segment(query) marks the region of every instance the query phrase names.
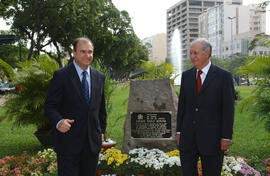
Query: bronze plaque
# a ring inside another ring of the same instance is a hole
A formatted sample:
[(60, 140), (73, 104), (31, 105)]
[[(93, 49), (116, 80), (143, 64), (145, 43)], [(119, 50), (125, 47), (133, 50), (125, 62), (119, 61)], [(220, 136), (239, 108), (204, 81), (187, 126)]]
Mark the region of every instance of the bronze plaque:
[(131, 136), (134, 138), (169, 138), (172, 136), (171, 131), (171, 113), (169, 112), (132, 112), (131, 115)]

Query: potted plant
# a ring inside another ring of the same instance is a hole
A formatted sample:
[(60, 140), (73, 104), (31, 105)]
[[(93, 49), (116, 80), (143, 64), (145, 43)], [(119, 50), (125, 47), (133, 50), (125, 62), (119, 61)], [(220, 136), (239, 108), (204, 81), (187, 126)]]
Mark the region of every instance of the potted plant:
[(137, 175), (139, 174), (150, 175), (165, 175), (165, 171), (164, 167), (167, 163), (169, 156), (167, 155), (162, 151), (158, 149), (153, 149), (149, 150), (145, 148), (138, 148), (129, 151), (129, 164), (131, 168), (133, 173)]
[(115, 146), (117, 143), (116, 141), (112, 140), (109, 138), (106, 139), (106, 140), (102, 142), (102, 147), (103, 151), (105, 151), (110, 148)]
[(113, 148), (109, 148), (106, 150), (102, 150), (99, 156), (98, 167), (98, 172), (102, 171), (102, 174), (117, 174), (119, 175), (124, 174), (127, 169), (128, 160), (128, 155), (126, 154), (122, 154), (121, 151), (112, 147)]
[(169, 157), (166, 162), (165, 167), (164, 165), (165, 173), (168, 175), (181, 175), (181, 171), (180, 156), (179, 150), (172, 150), (174, 151), (167, 152), (166, 155), (169, 156)]
[(44, 146), (52, 146), (52, 137), (53, 127), (49, 123), (47, 118), (45, 117), (43, 107), (45, 100), (48, 87), (54, 71), (58, 69), (59, 67), (57, 63), (46, 55), (41, 55), (39, 59), (20, 63), (18, 65), (19, 69), (15, 72), (14, 79), (14, 84), (19, 85), (20, 89), (10, 94), (8, 99), (4, 106), (5, 112), (0, 118), (1, 120), (5, 119), (9, 119), (17, 126), (34, 125), (38, 128), (35, 134), (40, 141)]

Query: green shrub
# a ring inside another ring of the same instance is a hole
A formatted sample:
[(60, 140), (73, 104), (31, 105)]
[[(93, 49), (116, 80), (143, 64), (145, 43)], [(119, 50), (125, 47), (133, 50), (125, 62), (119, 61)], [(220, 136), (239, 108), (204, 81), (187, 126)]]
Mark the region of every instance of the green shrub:
[(171, 64), (167, 63), (163, 63), (159, 65), (154, 61), (147, 61), (141, 60), (142, 64), (142, 68), (146, 73), (142, 75), (139, 79), (161, 79), (166, 78), (170, 79), (171, 84), (173, 84), (175, 79), (178, 75), (175, 75), (175, 70), (173, 66)]
[(21, 89), (12, 93), (9, 97), (7, 101), (4, 106), (5, 112), (0, 118), (0, 120), (7, 119), (11, 120), (15, 126), (21, 126), (33, 124), (40, 128), (45, 127), (49, 125), (48, 120), (44, 115), (43, 107), (50, 80), (52, 79), (53, 72), (59, 68), (58, 64), (47, 56), (42, 54), (38, 60), (34, 60), (23, 62), (18, 64), (19, 70), (15, 74), (14, 79), (14, 83), (18, 85)]
[(14, 76), (14, 72), (11, 66), (7, 63), (1, 59), (0, 60), (0, 78), (2, 81), (8, 79), (6, 78), (10, 79)]
[(266, 128), (270, 133), (270, 55), (267, 56), (264, 55), (260, 56), (255, 56), (251, 58), (246, 62), (244, 66), (242, 66), (238, 73), (247, 74), (249, 78), (253, 78), (253, 79), (257, 86), (255, 90), (252, 94), (243, 100), (242, 105), (242, 112), (245, 108), (249, 107), (252, 111), (254, 113), (254, 117), (260, 122), (265, 120), (266, 122)]

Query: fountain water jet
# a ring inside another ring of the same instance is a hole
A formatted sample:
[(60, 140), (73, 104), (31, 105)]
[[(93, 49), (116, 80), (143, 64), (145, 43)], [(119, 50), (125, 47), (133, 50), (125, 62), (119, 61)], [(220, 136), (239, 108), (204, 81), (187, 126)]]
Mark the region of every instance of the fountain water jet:
[(178, 75), (175, 80), (174, 83), (176, 85), (180, 85), (181, 83), (182, 64), (182, 48), (181, 37), (180, 32), (178, 28), (176, 28), (173, 33), (172, 38), (171, 45), (170, 43), (171, 57), (171, 63), (174, 67), (175, 71), (175, 75), (172, 76), (174, 76)]

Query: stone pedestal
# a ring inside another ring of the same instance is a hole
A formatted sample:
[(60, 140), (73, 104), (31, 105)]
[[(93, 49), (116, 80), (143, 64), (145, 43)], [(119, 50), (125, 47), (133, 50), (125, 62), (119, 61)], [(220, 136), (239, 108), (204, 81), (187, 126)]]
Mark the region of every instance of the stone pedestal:
[(131, 149), (140, 147), (144, 147), (149, 149), (156, 148), (160, 149), (166, 152), (172, 150), (177, 149), (176, 141), (175, 137), (176, 127), (176, 122), (177, 110), (178, 98), (171, 84), (170, 83), (169, 79), (158, 79), (154, 80), (136, 80), (130, 82), (130, 91), (128, 103), (128, 110), (125, 122), (124, 133), (124, 139), (122, 149), (124, 153), (128, 153)]

